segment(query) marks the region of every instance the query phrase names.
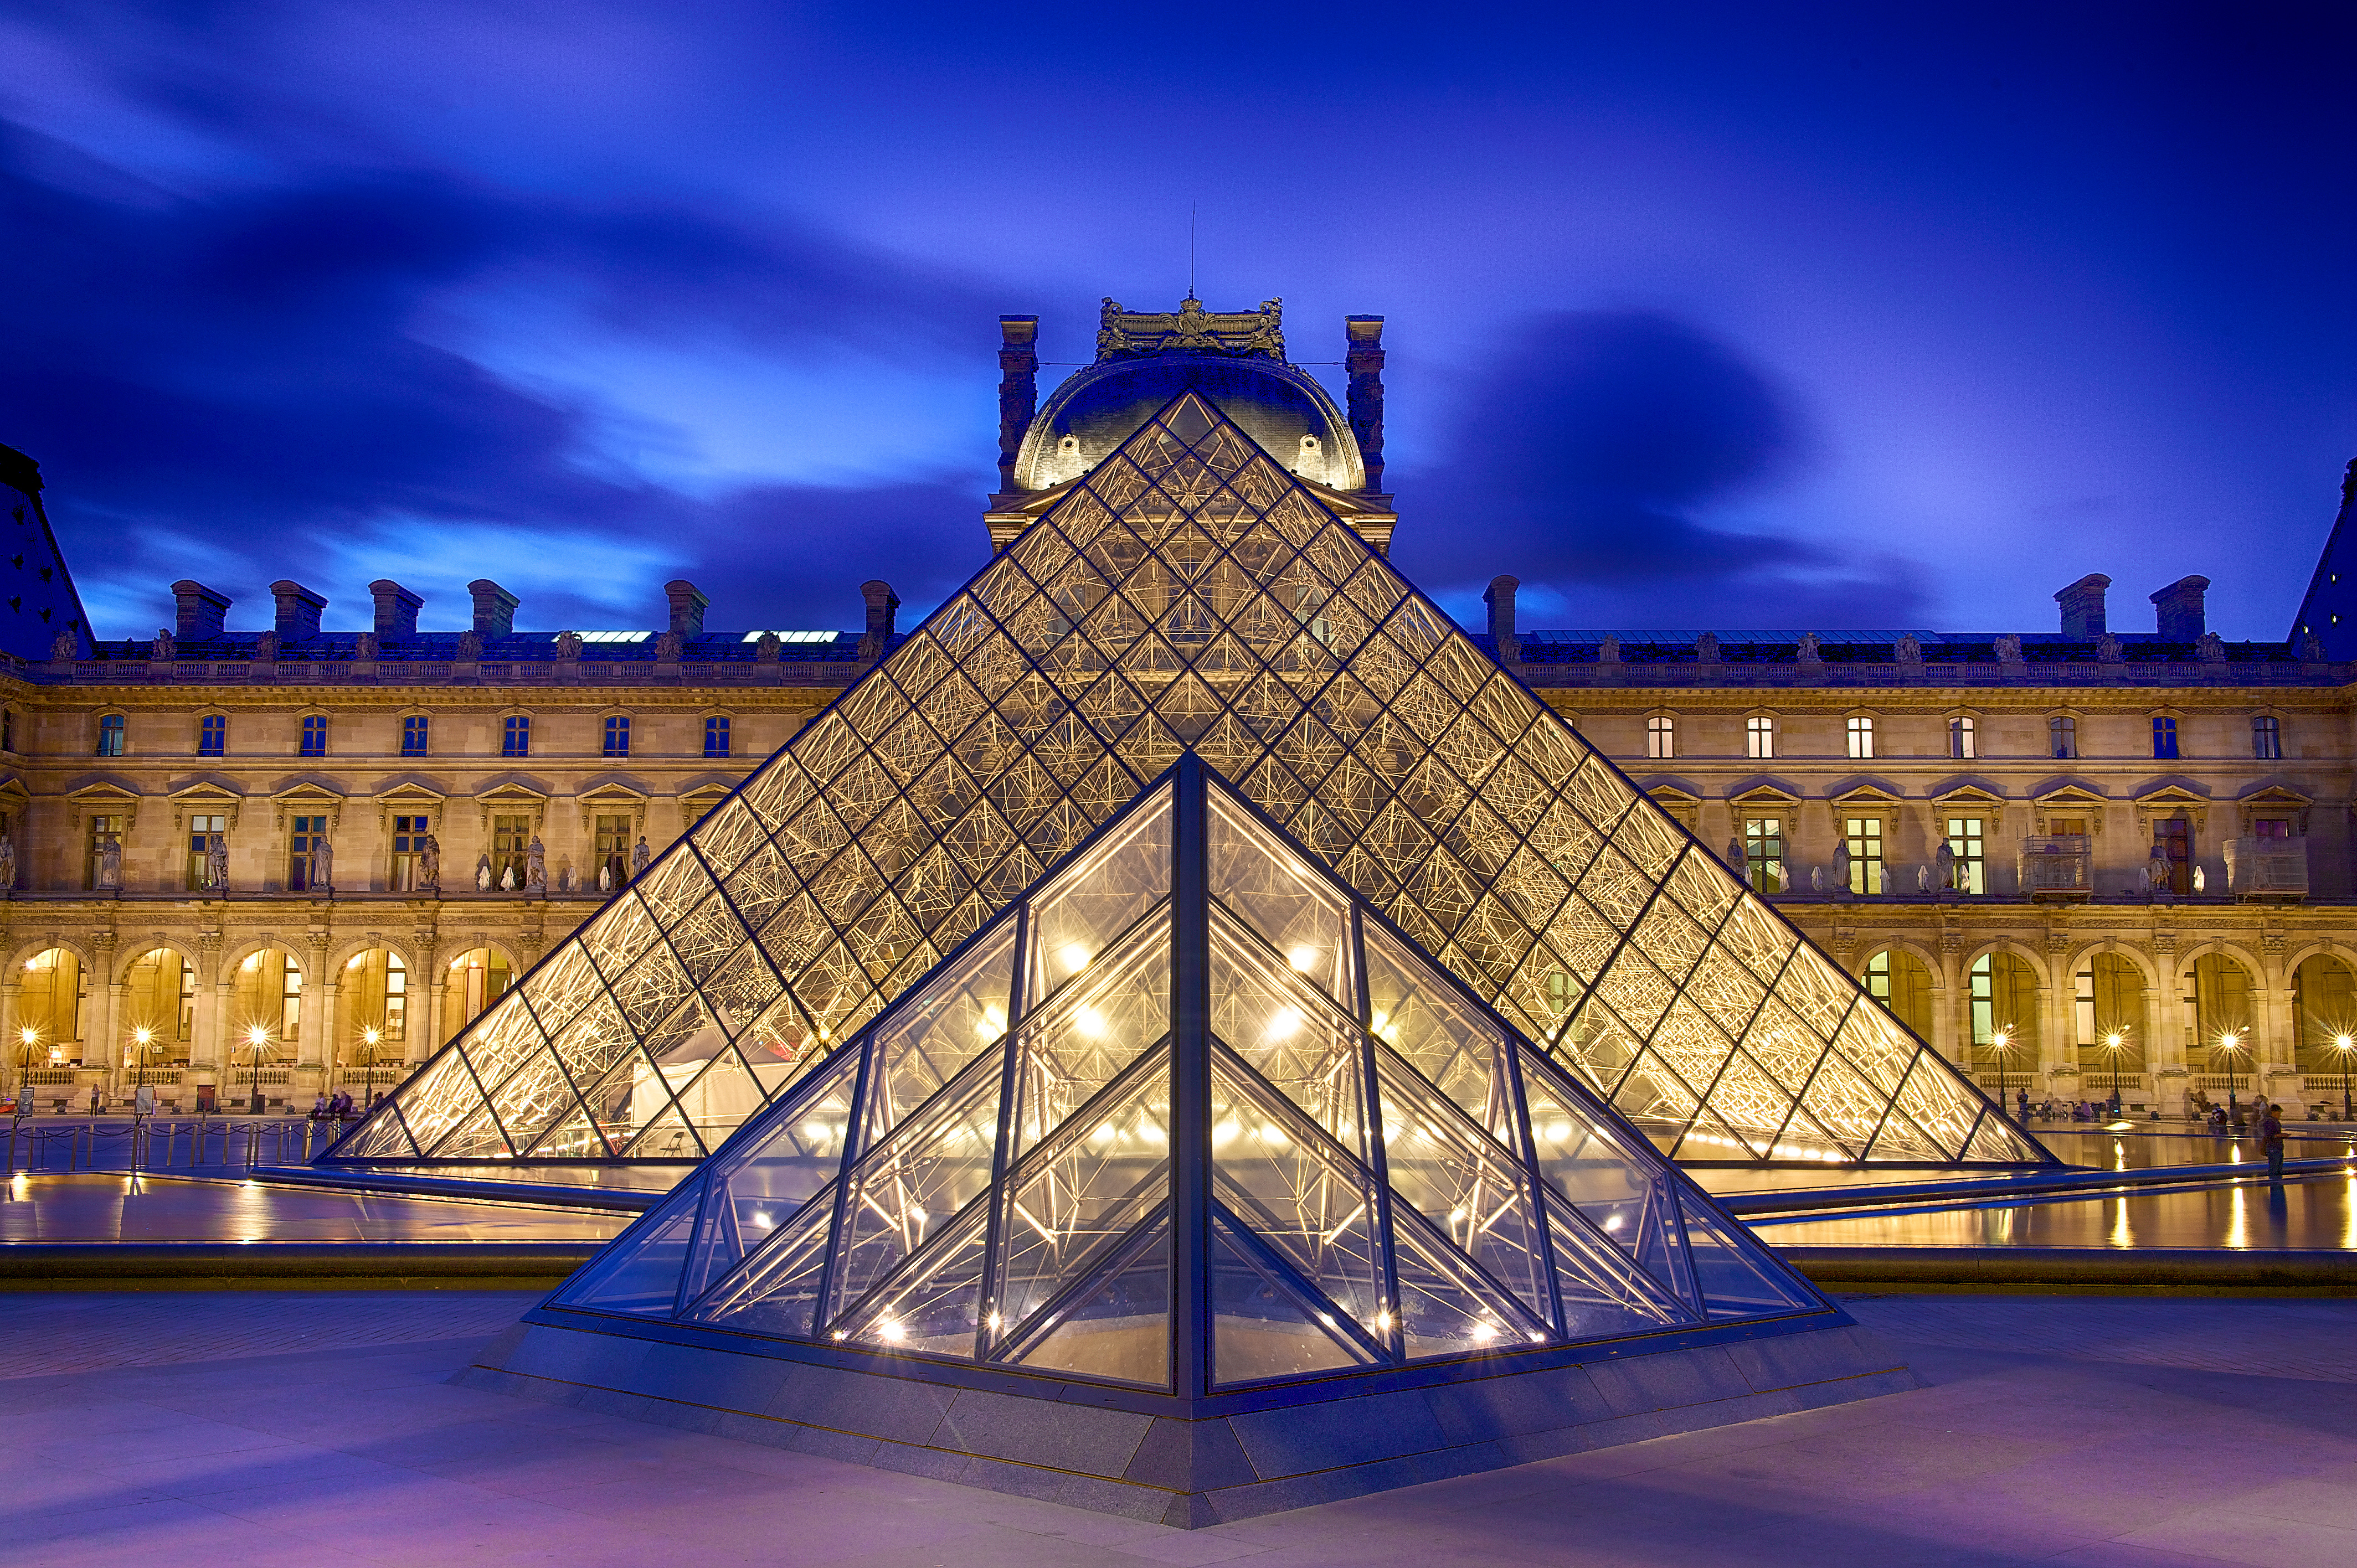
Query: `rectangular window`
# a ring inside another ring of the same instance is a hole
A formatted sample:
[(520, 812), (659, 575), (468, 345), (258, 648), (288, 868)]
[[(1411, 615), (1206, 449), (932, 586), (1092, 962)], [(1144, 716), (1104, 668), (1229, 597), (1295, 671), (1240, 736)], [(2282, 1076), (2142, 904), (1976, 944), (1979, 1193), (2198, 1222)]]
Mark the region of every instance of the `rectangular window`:
[(429, 831), (428, 818), (420, 816), (395, 816), (392, 821), (392, 857), (389, 870), (388, 891), (414, 891), (417, 886), (418, 858), (423, 849), (423, 842)]
[(630, 752), (630, 719), (627, 716), (608, 716), (604, 721), (603, 755), (608, 757), (628, 757)]
[(125, 755), (126, 736), (126, 719), (123, 714), (105, 714), (100, 718), (96, 755), (103, 757), (120, 757)]
[(705, 719), (704, 755), (707, 757), (726, 757), (731, 756), (731, 718), (725, 716), (712, 716)]
[(328, 820), (324, 816), (298, 815), (289, 819), (289, 859), (286, 886), (289, 892), (307, 891), (313, 886), (313, 853), (326, 838)]
[(2152, 739), (2152, 755), (2157, 759), (2173, 759), (2179, 757), (2177, 721), (2173, 716), (2157, 715), (2151, 719)]
[(527, 871), (526, 854), (531, 836), (531, 818), (527, 815), (499, 815), (492, 818), (491, 878), (494, 890), (519, 891), (525, 886)]
[(1878, 895), (1884, 892), (1883, 822), (1878, 817), (1847, 818), (1845, 826), (1845, 838), (1850, 853), (1849, 890), (1853, 895)]
[(2288, 841), (2292, 836), (2292, 821), (2285, 819), (2258, 819), (2252, 823), (2253, 837), (2261, 840)]
[(105, 814), (90, 817), (90, 834), (87, 847), (85, 887), (96, 890), (107, 885), (102, 881), (102, 871), (107, 846), (111, 844), (119, 848), (125, 828), (125, 820), (122, 815)]
[(1664, 715), (1654, 715), (1647, 720), (1647, 757), (1652, 759), (1667, 759), (1674, 757), (1674, 718)]
[(198, 755), (208, 757), (224, 757), (226, 752), (227, 717), (219, 714), (201, 716)]
[(2168, 819), (2154, 822), (2153, 857), (2163, 862), (2167, 868), (2166, 886), (2173, 892), (2182, 895), (2190, 893), (2191, 866), (2190, 822), (2183, 819)]
[(422, 757), (429, 754), (430, 732), (430, 719), (425, 715), (409, 715), (403, 718), (402, 726), (401, 754), (405, 757)]
[(595, 818), (595, 850), (597, 867), (597, 886), (601, 892), (621, 887), (629, 879), (632, 817), (625, 815), (599, 815)]
[(1747, 881), (1756, 893), (1771, 894), (1783, 891), (1785, 875), (1781, 819), (1746, 819), (1743, 825)]
[(328, 719), (325, 714), (305, 715), (302, 722), (299, 755), (309, 757), (322, 757), (328, 754)]
[(2252, 735), (2253, 755), (2255, 758), (2272, 760), (2281, 758), (2279, 721), (2275, 715), (2258, 715), (2252, 719)]
[(1759, 715), (1747, 719), (1747, 754), (1749, 758), (1758, 759), (1772, 758), (1775, 755), (1775, 725), (1772, 717)]
[(2049, 719), (2050, 757), (2059, 759), (2070, 759), (2078, 757), (2075, 716), (2057, 715)]
[(1974, 961), (1969, 973), (1969, 1027), (1974, 1045), (1986, 1047), (1993, 1042), (1995, 1033), (1994, 979), (1989, 958), (1985, 955)]
[(1852, 716), (1847, 721), (1848, 756), (1854, 759), (1872, 759), (1875, 756), (1875, 722), (1872, 717)]
[(1986, 894), (1984, 819), (1952, 817), (1946, 822), (1947, 843), (1954, 858), (1953, 886), (1958, 891), (1974, 895)]
[(188, 818), (188, 840), (186, 873), (187, 888), (191, 891), (221, 891), (214, 888), (210, 870), (210, 852), (217, 839), (225, 845), (226, 815), (200, 814)]
[(1968, 759), (1976, 757), (1976, 722), (1971, 716), (1955, 716), (1949, 721), (1949, 756), (1956, 759)]
[(531, 718), (526, 715), (510, 715), (504, 721), (501, 754), (507, 757), (529, 757), (531, 746)]

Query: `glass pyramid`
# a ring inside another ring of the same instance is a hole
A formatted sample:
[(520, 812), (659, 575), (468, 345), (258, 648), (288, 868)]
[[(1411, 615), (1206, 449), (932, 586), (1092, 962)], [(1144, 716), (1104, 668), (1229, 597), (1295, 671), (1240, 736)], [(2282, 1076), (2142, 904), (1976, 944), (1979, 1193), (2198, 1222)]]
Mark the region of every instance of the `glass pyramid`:
[(1726, 1217), (1644, 1140), (1197, 760), (1188, 757), (903, 997), (737, 1132), (719, 1153), (557, 1294), (551, 1305), (1192, 1393), (1321, 1374), (1826, 1311), (1824, 1300)]
[[(1184, 753), (1210, 764), (1478, 997), (1678, 1159), (1719, 1162), (2051, 1163), (2048, 1155), (1420, 596), (1319, 498), (1200, 396), (1182, 392), (1095, 468), (1040, 499), (1038, 518), (963, 588), (325, 1156), (328, 1159), (698, 1159), (968, 940)], [(1422, 1004), (1411, 975), (1401, 1005)]]

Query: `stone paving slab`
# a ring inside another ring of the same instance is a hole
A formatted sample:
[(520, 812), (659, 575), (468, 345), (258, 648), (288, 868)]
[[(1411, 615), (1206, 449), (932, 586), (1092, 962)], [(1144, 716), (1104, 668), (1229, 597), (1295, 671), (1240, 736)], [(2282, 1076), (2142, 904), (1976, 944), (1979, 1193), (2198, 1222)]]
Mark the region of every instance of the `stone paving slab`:
[(2085, 1568), (2279, 1568), (2357, 1563), (2357, 1380), (2343, 1346), (2357, 1342), (2357, 1302), (1890, 1296), (1844, 1302), (1934, 1385), (1913, 1392), (1603, 1450), (1191, 1532), (448, 1384), (490, 1333), (435, 1315), (493, 1310), (491, 1298), (205, 1295), (178, 1305), (182, 1354), (218, 1356), (140, 1365), (159, 1297), (45, 1297), (30, 1304), (60, 1315), (5, 1348), (80, 1337), (87, 1369), (0, 1379), (0, 1428), (9, 1434), (8, 1486), (0, 1487), (0, 1563), (158, 1565), (551, 1564), (585, 1568), (782, 1563), (816, 1568), (1135, 1568), (1146, 1563), (1426, 1568), (1508, 1563), (1770, 1568), (1986, 1568), (2035, 1563)]

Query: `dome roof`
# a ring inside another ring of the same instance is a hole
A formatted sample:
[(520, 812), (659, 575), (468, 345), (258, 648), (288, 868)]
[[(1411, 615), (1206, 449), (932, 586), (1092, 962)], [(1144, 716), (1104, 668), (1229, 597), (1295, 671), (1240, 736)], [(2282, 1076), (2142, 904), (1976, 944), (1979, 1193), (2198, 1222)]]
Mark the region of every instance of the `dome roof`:
[(1275, 357), (1247, 357), (1216, 348), (1126, 355), (1101, 361), (1071, 376), (1054, 390), (1028, 428), (1016, 464), (1015, 483), (1035, 492), (1064, 483), (1096, 465), (1181, 392), (1195, 391), (1239, 425), (1283, 466), (1305, 478), (1342, 491), (1364, 487), (1363, 464), (1349, 424), (1324, 389), (1311, 376)]

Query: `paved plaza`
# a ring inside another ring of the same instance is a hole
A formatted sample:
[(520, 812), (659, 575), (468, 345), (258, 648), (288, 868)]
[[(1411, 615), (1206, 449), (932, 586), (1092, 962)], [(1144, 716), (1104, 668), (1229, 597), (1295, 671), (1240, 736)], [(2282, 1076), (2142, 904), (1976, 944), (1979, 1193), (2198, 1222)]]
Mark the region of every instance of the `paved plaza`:
[(814, 1565), (969, 1568), (1163, 1563), (1341, 1564), (1744, 1564), (1748, 1568), (2041, 1563), (2109, 1568), (2233, 1563), (2341, 1568), (2357, 1555), (2357, 1302), (2312, 1298), (2214, 1300), (1959, 1296), (1850, 1298), (1858, 1318), (1890, 1339), (1932, 1386), (1917, 1392), (1628, 1446), (1189, 1532), (449, 1385), (444, 1380), (532, 1297), (485, 1293), (25, 1296), (8, 1299), (0, 1342), (0, 1410), (11, 1458), (0, 1487), (0, 1563), (282, 1564)]

